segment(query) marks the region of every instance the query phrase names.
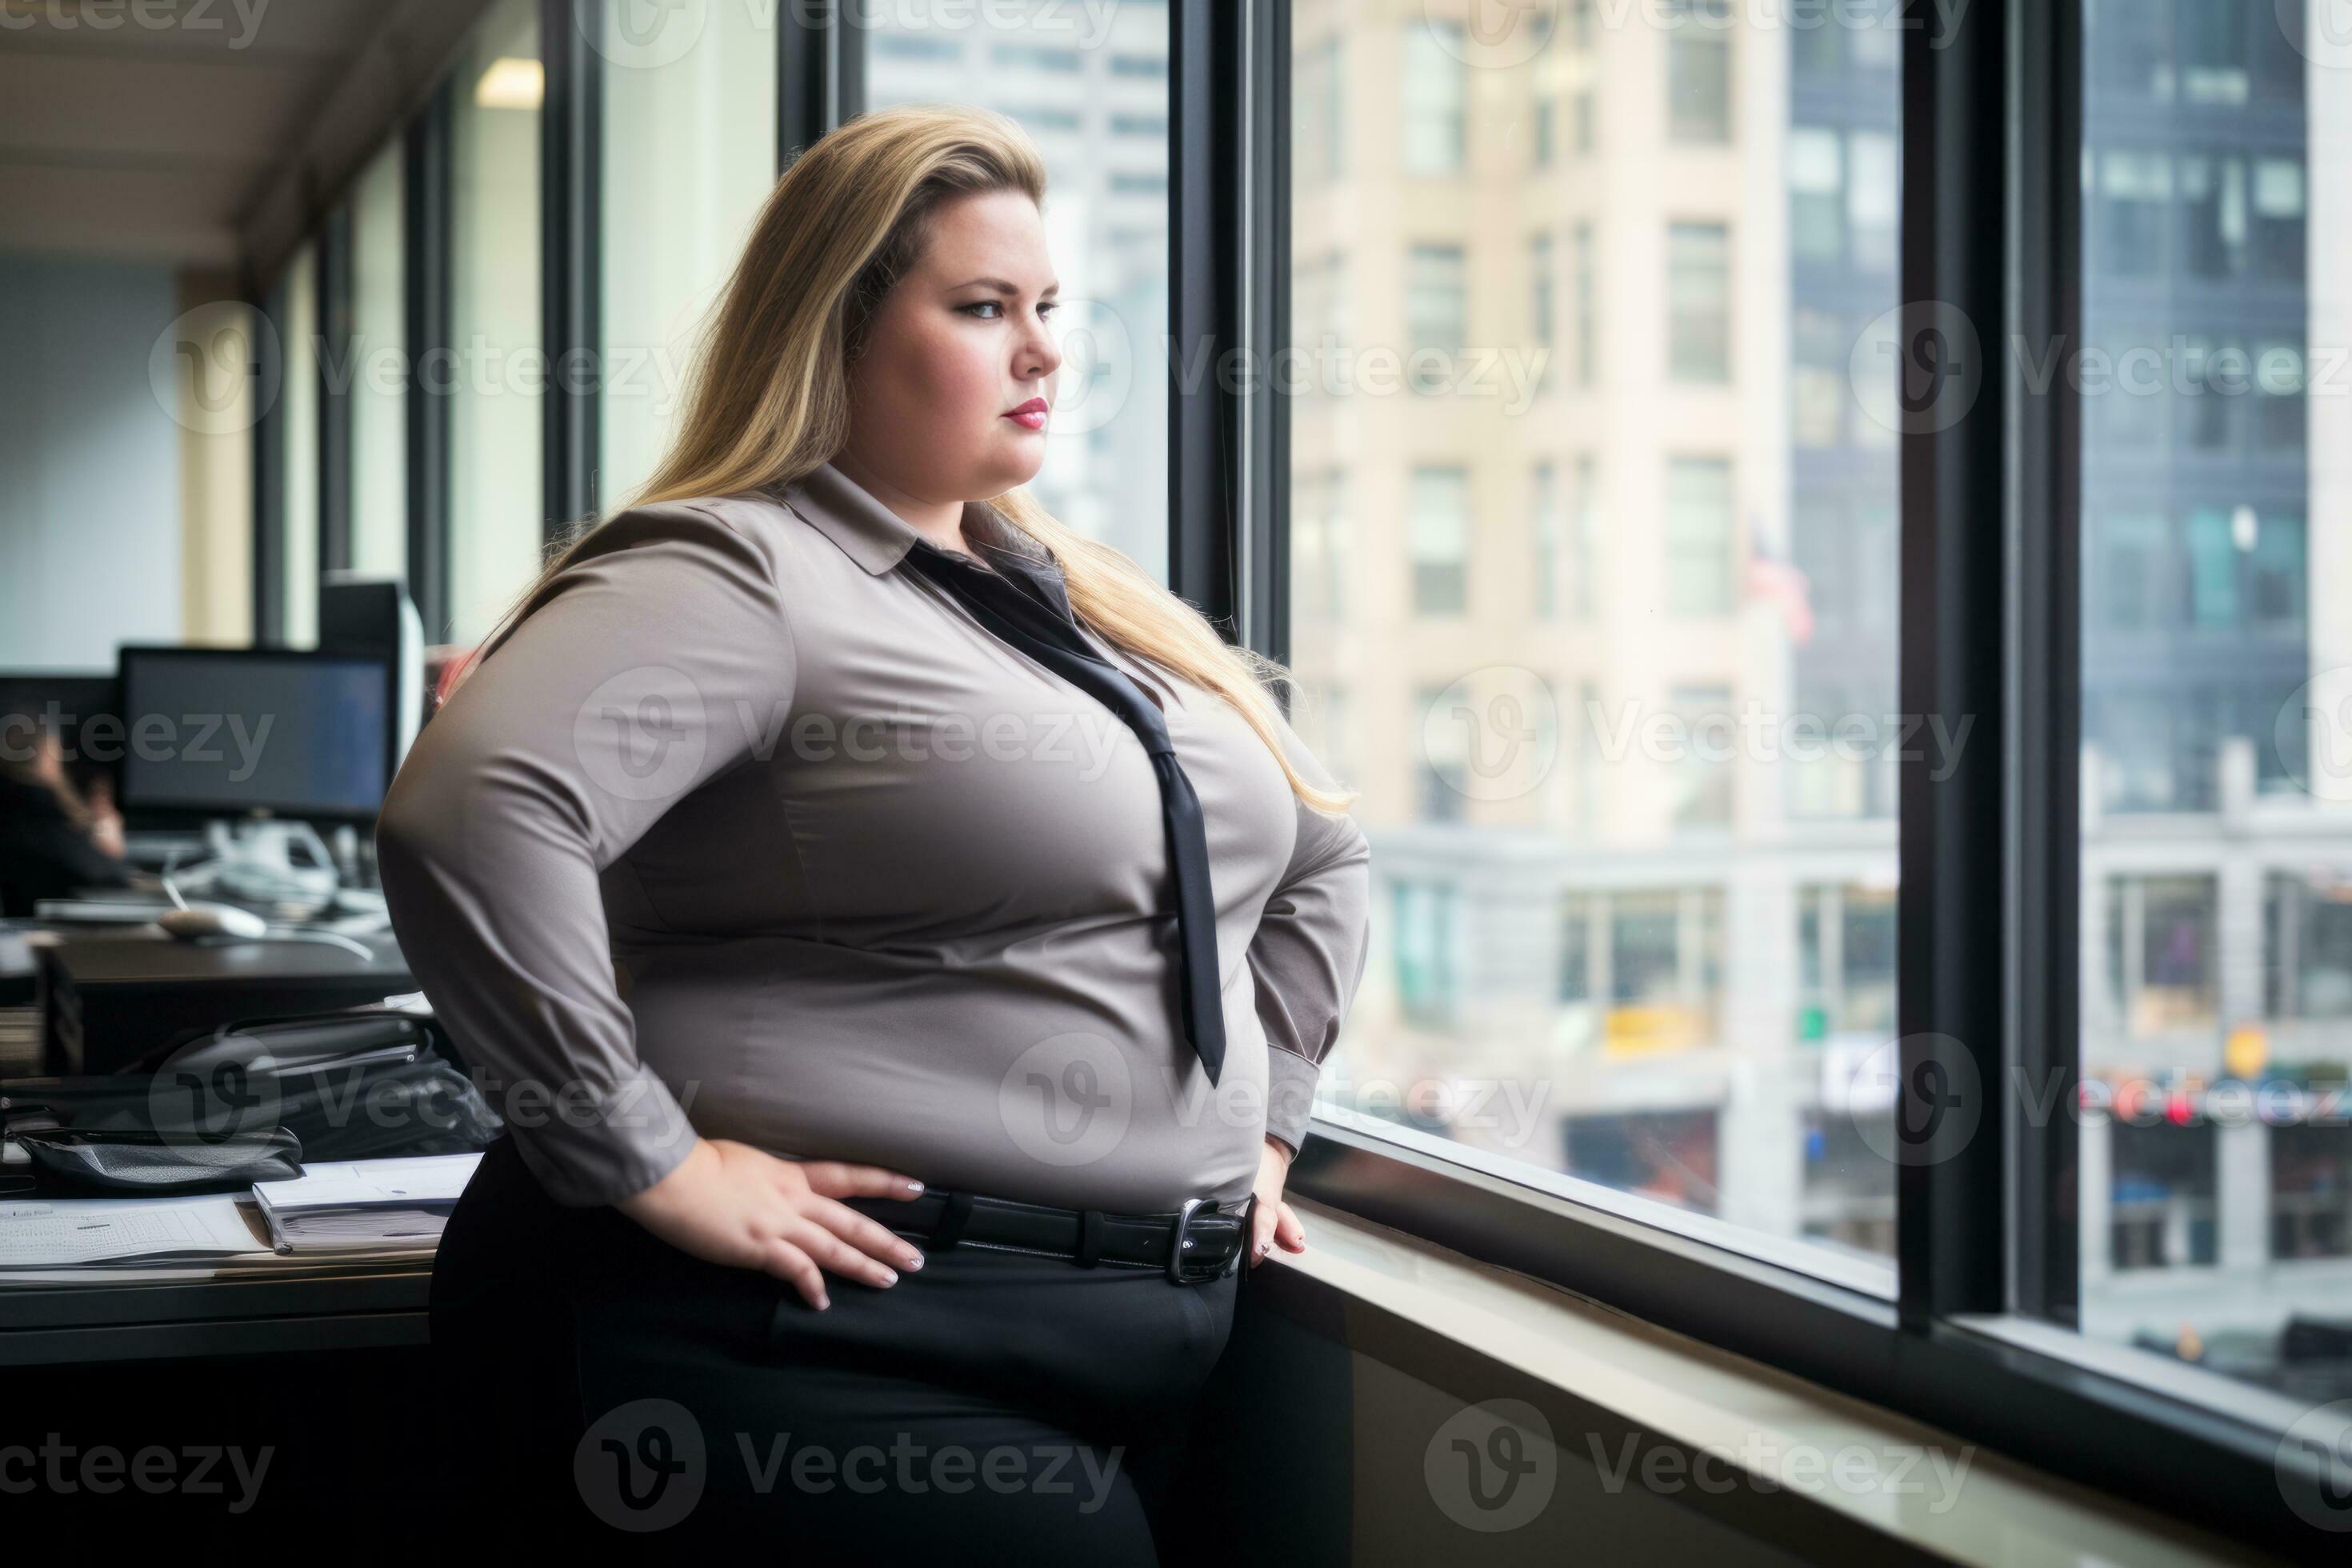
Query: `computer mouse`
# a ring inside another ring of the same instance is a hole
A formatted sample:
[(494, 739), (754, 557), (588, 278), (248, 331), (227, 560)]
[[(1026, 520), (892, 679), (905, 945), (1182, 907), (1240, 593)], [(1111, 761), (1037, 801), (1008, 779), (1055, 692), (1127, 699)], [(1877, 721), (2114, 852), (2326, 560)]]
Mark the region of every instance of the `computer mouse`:
[(260, 916), (243, 909), (224, 905), (203, 905), (163, 911), (155, 922), (168, 933), (179, 939), (192, 941), (209, 936), (224, 935), (241, 938), (258, 938), (267, 934), (267, 923)]

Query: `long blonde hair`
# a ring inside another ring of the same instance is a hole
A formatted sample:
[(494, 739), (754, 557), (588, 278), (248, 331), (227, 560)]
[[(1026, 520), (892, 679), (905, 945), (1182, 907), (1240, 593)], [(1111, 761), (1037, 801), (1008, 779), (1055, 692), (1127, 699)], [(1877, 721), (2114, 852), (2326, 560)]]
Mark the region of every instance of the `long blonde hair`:
[[(607, 515), (667, 501), (782, 490), (831, 459), (846, 443), (851, 420), (846, 367), (863, 351), (876, 309), (924, 253), (932, 216), (943, 203), (967, 195), (1017, 189), (1043, 208), (1047, 181), (1041, 154), (1016, 121), (992, 110), (957, 105), (908, 104), (859, 115), (810, 144), (776, 183), (698, 345), (688, 380), (682, 424), (653, 474)], [(1358, 792), (1323, 790), (1297, 772), (1279, 741), (1277, 710), (1263, 682), (1297, 683), (1281, 663), (1226, 642), (1195, 607), (1168, 591), (1125, 553), (1085, 536), (1050, 515), (1023, 486), (988, 501), (1008, 521), (1049, 549), (1063, 569), (1073, 612), (1108, 643), (1222, 698), (1242, 714), (1271, 751), (1298, 798), (1325, 815), (1342, 815)], [(599, 519), (553, 544), (550, 561), (480, 646), (488, 652), (549, 581), (572, 561)]]

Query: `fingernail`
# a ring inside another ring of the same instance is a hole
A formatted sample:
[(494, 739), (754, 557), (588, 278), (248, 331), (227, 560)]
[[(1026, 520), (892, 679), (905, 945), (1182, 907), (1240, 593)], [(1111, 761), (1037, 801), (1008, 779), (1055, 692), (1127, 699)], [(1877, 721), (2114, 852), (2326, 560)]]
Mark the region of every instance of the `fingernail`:
[(925, 1190), (924, 1184), (919, 1180), (910, 1180), (907, 1184), (910, 1191), (919, 1194)]
[(817, 1307), (819, 1310), (828, 1310), (829, 1304), (829, 1296), (820, 1296), (817, 1302)]
[(886, 1265), (878, 1265), (885, 1278), (884, 1282), (886, 1286), (895, 1284), (900, 1277), (898, 1272), (890, 1268)]
[(920, 1254), (908, 1255), (906, 1261), (907, 1268), (912, 1270), (923, 1268), (924, 1260)]

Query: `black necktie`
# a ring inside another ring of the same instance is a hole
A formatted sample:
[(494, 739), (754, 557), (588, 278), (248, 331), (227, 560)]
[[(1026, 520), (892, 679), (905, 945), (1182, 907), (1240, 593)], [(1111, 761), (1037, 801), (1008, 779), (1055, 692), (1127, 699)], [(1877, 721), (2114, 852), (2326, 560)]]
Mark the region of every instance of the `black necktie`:
[(986, 629), (1102, 702), (1129, 725), (1149, 752), (1157, 773), (1176, 897), (1182, 973), (1180, 990), (1184, 1033), (1200, 1058), (1212, 1085), (1218, 1084), (1225, 1048), (1210, 865), (1201, 803), (1177, 759), (1161, 711), (1128, 675), (1094, 651), (1073, 623), (1046, 603), (1042, 589), (1034, 596), (1009, 579), (919, 540), (906, 556), (907, 564), (961, 602)]

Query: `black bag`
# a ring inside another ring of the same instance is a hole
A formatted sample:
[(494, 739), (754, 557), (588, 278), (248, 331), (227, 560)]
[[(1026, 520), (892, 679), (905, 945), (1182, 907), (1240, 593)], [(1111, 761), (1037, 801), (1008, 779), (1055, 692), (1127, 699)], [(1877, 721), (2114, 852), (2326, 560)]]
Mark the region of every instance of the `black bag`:
[[(118, 1073), (0, 1082), (0, 1135), (19, 1142), (45, 1185), (81, 1178), (111, 1190), (195, 1191), (299, 1173), (301, 1163), (470, 1152), (484, 1149), (503, 1128), (475, 1084), (435, 1049), (436, 1037), (427, 1019), (394, 1008), (363, 1009), (230, 1023), (200, 1038), (164, 1047)], [(249, 1179), (236, 1173), (247, 1162), (257, 1167)]]

